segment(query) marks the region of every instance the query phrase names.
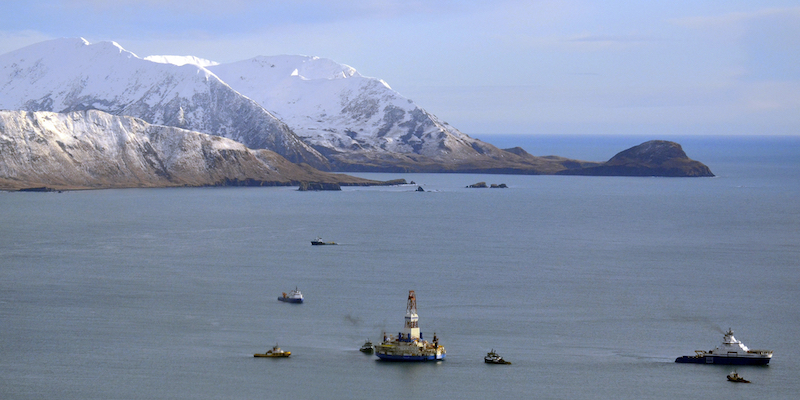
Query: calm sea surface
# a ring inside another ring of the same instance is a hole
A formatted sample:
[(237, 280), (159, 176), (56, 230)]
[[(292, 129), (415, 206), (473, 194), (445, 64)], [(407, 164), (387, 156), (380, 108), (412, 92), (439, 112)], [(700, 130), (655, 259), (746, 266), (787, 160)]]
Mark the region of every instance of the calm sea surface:
[[(377, 399), (437, 398), (448, 399), (525, 398), (556, 399), (795, 398), (800, 391), (800, 268), (800, 138), (675, 137), (690, 157), (707, 163), (717, 178), (651, 178), (428, 174), (361, 174), (378, 179), (404, 178), (423, 187), (345, 188), (340, 192), (299, 192), (294, 188), (207, 188), (105, 190), (57, 193), (0, 193), (0, 399)], [(402, 329), (408, 290), (416, 290), (421, 330), (428, 339), (435, 332), (447, 350), (446, 362), (414, 364), (386, 363), (357, 351), (362, 343)], [(521, 146), (536, 156), (552, 154), (598, 161), (645, 140), (627, 137), (530, 137), (486, 136), (480, 138), (502, 147)], [(729, 326), (749, 348), (775, 350), (769, 367), (738, 367), (738, 372), (753, 383), (746, 385), (727, 383), (728, 366), (674, 364), (674, 358), (716, 346)], [(294, 354), (288, 360), (252, 358), (277, 343)], [(296, 286), (305, 293), (305, 305), (282, 304), (275, 299)], [(506, 366), (486, 365), (481, 358), (493, 348), (514, 364)], [(478, 181), (507, 184), (509, 189), (465, 189)], [(310, 246), (316, 236), (338, 242), (338, 246)]]

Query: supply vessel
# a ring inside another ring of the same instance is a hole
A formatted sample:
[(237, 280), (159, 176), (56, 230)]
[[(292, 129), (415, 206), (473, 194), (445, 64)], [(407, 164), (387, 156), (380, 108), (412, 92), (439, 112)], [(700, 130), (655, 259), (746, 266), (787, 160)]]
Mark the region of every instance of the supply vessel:
[(730, 365), (767, 365), (771, 359), (773, 354), (772, 350), (751, 350), (740, 341), (733, 336), (733, 331), (730, 329), (725, 333), (722, 344), (709, 351), (699, 350), (695, 350), (696, 355), (678, 357), (674, 362), (681, 363), (721, 364)]

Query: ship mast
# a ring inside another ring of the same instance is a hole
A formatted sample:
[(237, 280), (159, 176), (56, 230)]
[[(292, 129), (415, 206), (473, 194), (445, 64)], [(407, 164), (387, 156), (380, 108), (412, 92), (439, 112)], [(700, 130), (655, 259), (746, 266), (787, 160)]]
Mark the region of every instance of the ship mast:
[(414, 291), (410, 289), (407, 304), (407, 312), (405, 318), (405, 322), (403, 334), (403, 339), (412, 340), (420, 339), (420, 330), (418, 324), (418, 317), (416, 307), (416, 299)]

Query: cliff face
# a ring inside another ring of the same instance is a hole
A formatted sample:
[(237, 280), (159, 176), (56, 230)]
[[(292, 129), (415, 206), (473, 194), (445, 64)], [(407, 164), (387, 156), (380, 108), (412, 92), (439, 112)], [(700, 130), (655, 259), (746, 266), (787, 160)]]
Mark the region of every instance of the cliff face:
[(611, 176), (654, 176), (677, 177), (713, 177), (714, 175), (706, 165), (689, 158), (678, 143), (659, 140), (652, 140), (620, 152), (606, 162), (598, 165), (583, 168), (560, 171), (559, 174), (570, 175)]
[(64, 189), (148, 187), (225, 185), (288, 185), (306, 181), (352, 184), (368, 184), (374, 181), (317, 171), (310, 167), (295, 165), (274, 152), (266, 150), (252, 150), (237, 142), (228, 139), (172, 127), (152, 125), (138, 118), (116, 116), (95, 110), (63, 114), (46, 112), (0, 111), (0, 189), (9, 190), (40, 187)]

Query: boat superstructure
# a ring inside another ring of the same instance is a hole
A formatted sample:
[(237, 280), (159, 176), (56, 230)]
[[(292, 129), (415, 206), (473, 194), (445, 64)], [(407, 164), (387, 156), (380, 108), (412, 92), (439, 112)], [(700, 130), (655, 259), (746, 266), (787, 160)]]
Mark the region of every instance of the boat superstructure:
[(384, 335), (383, 342), (375, 346), (375, 353), (381, 360), (402, 361), (417, 361), (444, 360), (446, 352), (444, 348), (438, 344), (438, 338), (434, 332), (432, 343), (423, 339), (418, 322), (419, 318), (417, 314), (415, 292), (410, 289), (408, 298), (404, 329), (396, 337)]
[(730, 328), (724, 335), (723, 342), (712, 350), (707, 351), (701, 350), (695, 350), (695, 356), (683, 356), (676, 359), (675, 362), (680, 363), (726, 364), (727, 365), (764, 365), (768, 364), (772, 357), (773, 353), (771, 350), (751, 350), (740, 341), (735, 338)]
[(303, 303), (304, 299), (302, 293), (296, 288), (288, 294), (284, 292), (281, 297), (277, 297), (279, 301), (290, 303)]

